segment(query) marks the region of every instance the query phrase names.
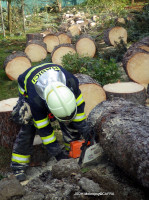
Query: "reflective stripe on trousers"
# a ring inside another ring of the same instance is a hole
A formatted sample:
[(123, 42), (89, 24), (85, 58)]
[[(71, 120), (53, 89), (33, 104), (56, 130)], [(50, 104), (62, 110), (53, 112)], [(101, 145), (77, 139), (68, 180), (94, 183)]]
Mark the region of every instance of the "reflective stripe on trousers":
[(14, 162), (21, 163), (29, 163), (30, 161), (30, 155), (23, 155), (12, 153), (12, 159), (10, 159)]

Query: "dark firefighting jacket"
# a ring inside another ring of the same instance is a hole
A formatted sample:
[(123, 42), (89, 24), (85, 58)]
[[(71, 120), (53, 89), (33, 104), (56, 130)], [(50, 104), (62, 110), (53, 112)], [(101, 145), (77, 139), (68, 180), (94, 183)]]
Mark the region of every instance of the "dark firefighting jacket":
[(29, 104), (31, 111), (33, 119), (34, 125), (37, 128), (41, 138), (44, 145), (48, 145), (47, 146), (56, 141), (56, 136), (55, 136), (53, 128), (50, 121), (49, 116), (50, 111), (43, 96), (43, 92), (46, 86), (51, 82), (56, 81), (60, 81), (64, 83), (73, 93), (75, 95), (77, 107), (77, 113), (75, 117), (71, 123), (71, 127), (72, 127), (77, 130), (81, 133), (85, 132), (87, 127), (85, 123), (86, 115), (85, 117), (84, 109), (85, 103), (80, 90), (79, 88), (79, 84), (78, 80), (74, 75), (70, 73), (60, 66), (55, 64), (50, 63), (46, 63), (33, 67), (29, 68), (29, 69), (19, 76), (18, 80), (19, 90), (20, 94), (24, 96), (26, 102)]

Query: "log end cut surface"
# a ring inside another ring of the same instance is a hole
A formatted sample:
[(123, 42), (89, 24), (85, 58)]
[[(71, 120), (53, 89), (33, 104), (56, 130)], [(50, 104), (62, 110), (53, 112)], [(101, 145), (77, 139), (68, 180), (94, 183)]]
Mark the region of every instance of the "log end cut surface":
[(85, 101), (85, 112), (87, 116), (88, 116), (88, 115), (93, 108), (98, 104), (105, 100), (106, 100), (106, 95), (103, 89), (103, 88), (96, 84), (83, 84), (79, 86), (80, 89), (83, 95), (83, 97)]
[(77, 53), (81, 56), (94, 57), (96, 51), (96, 47), (94, 41), (93, 41), (89, 38), (84, 38), (86, 37), (79, 39), (77, 43), (76, 44), (76, 49)]
[(107, 99), (112, 100), (113, 97), (117, 97), (126, 99), (134, 102), (135, 103), (142, 104), (144, 105), (146, 101), (146, 92), (145, 88), (141, 85), (133, 82), (120, 82), (122, 83), (118, 83), (108, 84), (103, 87), (106, 93)]
[(59, 45), (61, 46), (55, 48), (52, 53), (52, 61), (55, 65), (56, 64), (62, 65), (62, 60), (63, 56), (69, 53), (70, 54), (75, 54), (76, 53), (75, 49), (70, 46), (63, 46)]
[(0, 101), (0, 113), (3, 112), (12, 111), (14, 106), (15, 106), (18, 100), (18, 98), (12, 98), (8, 99)]
[(149, 82), (149, 54), (145, 53), (136, 53), (135, 55), (130, 58), (127, 64), (126, 69), (128, 74), (131, 79), (138, 83), (148, 84)]
[(29, 59), (25, 57), (17, 57), (15, 58), (9, 62), (8, 63), (6, 67), (5, 68), (6, 75), (7, 75), (9, 79), (13, 80), (17, 80), (18, 76), (28, 69), (29, 68), (31, 67), (31, 63)]
[(27, 46), (25, 50), (25, 52), (32, 62), (38, 62), (46, 58), (47, 54), (47, 52), (43, 47), (36, 44), (31, 44)]
[(51, 53), (53, 51), (54, 47), (59, 45), (59, 40), (57, 36), (53, 35), (48, 35), (44, 37), (43, 41), (46, 43), (47, 47), (47, 51)]
[(60, 44), (64, 44), (71, 43), (71, 39), (67, 34), (63, 33), (59, 34), (58, 36), (60, 43)]

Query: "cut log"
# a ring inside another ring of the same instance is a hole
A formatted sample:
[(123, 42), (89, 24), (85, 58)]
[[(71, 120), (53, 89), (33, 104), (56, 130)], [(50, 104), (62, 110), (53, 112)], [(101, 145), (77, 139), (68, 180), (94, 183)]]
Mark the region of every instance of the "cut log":
[(146, 37), (137, 42), (133, 44), (129, 47), (129, 52), (131, 48), (133, 52), (133, 49), (138, 48), (142, 49), (148, 52), (149, 52), (149, 37)]
[(97, 105), (90, 113), (88, 117), (89, 122), (94, 129), (96, 133), (99, 137), (99, 142), (105, 152), (113, 163), (114, 163), (130, 177), (136, 181), (140, 184), (145, 187), (149, 187), (149, 119), (149, 107), (144, 106), (140, 105), (139, 106), (132, 102), (127, 101), (123, 99), (118, 99), (120, 100), (105, 101)]
[(56, 36), (58, 36), (60, 44), (71, 44), (71, 38), (68, 34), (64, 33), (57, 33)]
[(76, 49), (77, 53), (81, 56), (94, 57), (96, 52), (96, 47), (95, 43), (91, 37), (87, 35), (82, 35), (76, 43)]
[(80, 26), (75, 24), (75, 25), (70, 26), (68, 29), (68, 32), (69, 30), (72, 36), (77, 36), (81, 34), (81, 31)]
[(111, 100), (116, 97), (123, 98), (127, 100), (131, 101), (137, 104), (140, 104), (145, 105), (147, 97), (146, 93), (146, 89), (141, 85), (133, 82), (121, 82), (119, 83), (115, 83), (104, 85), (103, 88), (105, 90), (107, 99), (110, 100)]
[(104, 35), (103, 38), (106, 44), (112, 46), (110, 45), (114, 46), (122, 40), (125, 42), (123, 43), (127, 43), (127, 33), (126, 29), (122, 28), (124, 27), (117, 26), (116, 27), (110, 28), (104, 31)]
[(56, 35), (52, 34), (48, 34), (50, 35), (46, 35), (43, 40), (46, 44), (47, 46), (47, 51), (51, 53), (55, 47), (59, 45), (60, 44), (59, 39)]
[(140, 48), (134, 48), (130, 47), (125, 54), (123, 58), (123, 67), (129, 78), (135, 82), (142, 84), (149, 84), (149, 52), (144, 50)]
[(42, 42), (43, 38), (43, 35), (39, 33), (28, 33), (30, 34), (26, 34), (26, 42), (29, 42), (31, 40), (41, 40)]
[(12, 148), (13, 144), (20, 129), (20, 125), (15, 124), (11, 119), (11, 113), (13, 109), (14, 105), (15, 106), (18, 99), (19, 98), (11, 98), (9, 99), (0, 101), (0, 133), (0, 145), (4, 147), (7, 147)]
[[(17, 124), (11, 120), (11, 115), (13, 108), (16, 104), (18, 100), (18, 98), (11, 98), (9, 99), (8, 99), (0, 101), (0, 145), (5, 148), (12, 149), (17, 136), (22, 126)], [(45, 148), (44, 146), (43, 148), (42, 142), (39, 136), (40, 135), (36, 135), (34, 139), (34, 141), (33, 145), (34, 145), (32, 154), (31, 155), (31, 161), (30, 165), (33, 166), (38, 166), (43, 164), (43, 162), (47, 162), (50, 156)]]
[(47, 47), (45, 43), (43, 41), (39, 40), (30, 40), (27, 44), (25, 50), (25, 52), (32, 62), (39, 62), (46, 58), (47, 56)]
[(62, 60), (63, 56), (69, 53), (70, 54), (75, 54), (76, 52), (75, 47), (71, 44), (63, 44), (56, 46), (53, 50), (51, 54), (52, 60), (53, 63), (56, 64), (62, 65)]
[(3, 67), (6, 73), (6, 74), (10, 80), (17, 80), (18, 76), (28, 69), (29, 68), (31, 67), (31, 60), (29, 58), (24, 52), (19, 51), (14, 53), (13, 53), (6, 57), (6, 59), (5, 59)]
[(87, 117), (88, 115), (93, 108), (98, 104), (106, 100), (106, 94), (104, 90), (100, 84), (95, 80), (90, 77), (90, 76), (83, 74), (75, 74), (79, 81), (79, 87), (82, 93), (83, 97), (85, 101), (85, 113)]

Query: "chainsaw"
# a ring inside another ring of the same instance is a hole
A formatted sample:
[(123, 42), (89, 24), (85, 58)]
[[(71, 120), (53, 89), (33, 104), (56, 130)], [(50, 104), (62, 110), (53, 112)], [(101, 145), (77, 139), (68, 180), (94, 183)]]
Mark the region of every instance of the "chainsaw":
[(95, 133), (96, 132), (92, 131), (92, 137), (91, 139), (89, 134), (85, 139), (86, 140), (80, 140), (74, 141), (70, 143), (70, 148), (69, 157), (75, 158), (78, 159), (78, 164), (81, 166), (91, 163), (98, 160), (101, 156), (102, 152), (102, 148), (100, 147), (99, 143), (96, 143), (95, 138)]

